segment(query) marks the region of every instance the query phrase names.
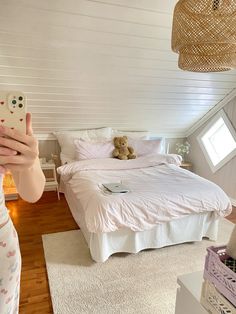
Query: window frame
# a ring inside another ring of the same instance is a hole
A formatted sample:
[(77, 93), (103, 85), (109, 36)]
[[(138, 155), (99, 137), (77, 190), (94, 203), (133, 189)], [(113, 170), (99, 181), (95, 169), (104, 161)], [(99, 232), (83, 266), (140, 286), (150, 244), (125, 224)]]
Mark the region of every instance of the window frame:
[(203, 153), (213, 173), (214, 173), (218, 170), (233, 158), (236, 156), (236, 148), (223, 159), (216, 165), (214, 165), (203, 143), (202, 139), (201, 139), (210, 128), (216, 123), (219, 118), (222, 118), (224, 122), (232, 136), (236, 143), (236, 132), (231, 122), (225, 113), (223, 109), (221, 109), (202, 130), (197, 137), (198, 142)]

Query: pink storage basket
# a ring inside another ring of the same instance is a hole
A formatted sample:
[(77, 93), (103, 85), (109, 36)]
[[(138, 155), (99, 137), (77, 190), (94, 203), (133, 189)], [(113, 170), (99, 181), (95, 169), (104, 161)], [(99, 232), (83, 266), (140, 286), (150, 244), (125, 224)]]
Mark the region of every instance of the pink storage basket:
[(211, 246), (211, 247), (207, 248), (207, 255), (205, 261), (204, 278), (208, 280), (213, 283), (219, 292), (226, 298), (236, 307), (236, 273), (234, 272), (222, 262), (229, 257), (226, 253), (226, 246), (215, 247)]
[(202, 285), (201, 298), (201, 303), (209, 313), (214, 314), (236, 314), (236, 309), (223, 295), (219, 293), (213, 284), (212, 284), (207, 280), (205, 280)]

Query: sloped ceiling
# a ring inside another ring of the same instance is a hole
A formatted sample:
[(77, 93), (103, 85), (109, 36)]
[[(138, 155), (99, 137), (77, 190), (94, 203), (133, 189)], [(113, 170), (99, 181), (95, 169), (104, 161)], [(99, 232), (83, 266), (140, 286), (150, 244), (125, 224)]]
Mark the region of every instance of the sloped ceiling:
[(27, 95), (29, 111), (33, 112), (34, 130), (39, 133), (49, 133), (55, 130), (78, 129), (106, 126), (120, 129), (139, 130), (150, 130), (153, 134), (176, 137), (185, 135), (188, 129), (202, 117), (236, 87), (236, 71), (209, 74), (184, 72), (178, 69), (177, 64), (178, 56), (170, 50), (172, 17), (176, 0), (26, 0), (1, 0), (0, 5), (1, 14), (0, 25), (0, 89), (21, 90)]

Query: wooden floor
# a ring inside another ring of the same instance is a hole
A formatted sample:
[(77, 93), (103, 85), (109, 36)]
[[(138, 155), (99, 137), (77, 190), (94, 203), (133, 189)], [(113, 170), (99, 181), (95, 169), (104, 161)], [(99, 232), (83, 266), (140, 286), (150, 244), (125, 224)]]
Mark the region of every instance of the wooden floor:
[[(20, 314), (42, 314), (53, 313), (50, 296), (46, 270), (41, 235), (44, 234), (70, 230), (78, 228), (70, 212), (69, 208), (63, 195), (61, 195), (61, 201), (57, 200), (56, 192), (45, 192), (42, 198), (36, 204), (31, 204), (27, 203), (22, 200), (12, 201), (6, 203), (15, 226), (18, 232), (19, 237), (23, 263), (22, 268), (21, 293), (20, 306)], [(233, 213), (229, 216), (227, 218), (236, 224), (236, 208), (234, 208)]]

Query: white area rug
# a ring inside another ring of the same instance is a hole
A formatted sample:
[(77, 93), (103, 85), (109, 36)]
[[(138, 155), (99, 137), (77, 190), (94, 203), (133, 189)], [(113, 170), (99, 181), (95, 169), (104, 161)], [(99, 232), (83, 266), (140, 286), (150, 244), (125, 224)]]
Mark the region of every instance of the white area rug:
[(177, 286), (176, 281), (178, 275), (203, 270), (207, 246), (226, 244), (234, 225), (225, 219), (221, 220), (219, 231), (218, 243), (205, 240), (198, 242), (178, 245), (159, 249), (144, 251), (137, 254), (115, 254), (104, 263), (96, 263), (91, 259), (89, 251), (81, 231), (75, 230), (66, 232), (43, 235), (43, 242), (54, 314), (80, 314), (84, 313), (105, 314), (127, 313), (154, 314), (174, 314), (175, 300)]

